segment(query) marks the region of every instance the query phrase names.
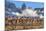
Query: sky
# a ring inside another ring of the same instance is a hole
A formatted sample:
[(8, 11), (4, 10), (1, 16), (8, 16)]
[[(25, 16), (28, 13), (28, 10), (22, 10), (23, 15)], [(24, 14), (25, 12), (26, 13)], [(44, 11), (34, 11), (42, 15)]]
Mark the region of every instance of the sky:
[[(44, 7), (44, 4), (40, 2), (24, 2), (24, 1), (13, 1), (13, 0), (11, 1), (9, 0), (8, 2), (13, 2), (16, 5), (16, 7), (21, 7), (23, 3), (25, 3), (27, 7), (32, 7), (34, 9), (34, 8), (43, 8)], [(35, 17), (35, 16), (41, 16), (41, 15), (39, 15), (36, 13), (37, 11), (34, 11), (30, 9), (27, 9), (22, 11), (21, 15), (19, 12), (12, 12), (13, 15), (17, 15), (17, 16), (32, 16)], [(43, 16), (42, 17), (43, 17)]]
[(25, 3), (27, 7), (32, 7), (33, 9), (36, 8), (40, 8), (44, 7), (44, 3), (40, 2), (28, 2), (18, 1), (12, 0), (8, 0), (9, 2), (13, 2), (16, 6), (17, 7), (21, 7), (23, 3)]

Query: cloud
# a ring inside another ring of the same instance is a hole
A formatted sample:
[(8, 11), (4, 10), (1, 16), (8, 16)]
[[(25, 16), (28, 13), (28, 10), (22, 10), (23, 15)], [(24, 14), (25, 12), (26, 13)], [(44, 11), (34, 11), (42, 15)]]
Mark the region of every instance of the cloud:
[(20, 16), (27, 16), (34, 17), (38, 17), (43, 18), (42, 14), (38, 15), (37, 12), (37, 10), (35, 11), (31, 9), (26, 9), (21, 12), (23, 13), (16, 12), (12, 12), (13, 15)]
[(17, 13), (13, 12), (11, 13), (14, 15)]
[(34, 11), (31, 9), (26, 9), (22, 11), (22, 14), (21, 14), (17, 12), (16, 15), (19, 16), (33, 16), (34, 17), (39, 15), (36, 13), (38, 11)]
[(41, 15), (43, 14), (38, 15), (41, 17), (39, 18), (43, 18), (45, 17)]

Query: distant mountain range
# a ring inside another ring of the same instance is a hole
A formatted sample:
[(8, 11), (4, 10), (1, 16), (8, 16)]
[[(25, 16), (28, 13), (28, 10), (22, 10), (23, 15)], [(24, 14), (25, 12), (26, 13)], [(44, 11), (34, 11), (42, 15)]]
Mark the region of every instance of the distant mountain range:
[(10, 15), (11, 16), (15, 16), (11, 13), (13, 12), (17, 12), (21, 13), (21, 9), (17, 8), (16, 7), (14, 3), (6, 2), (5, 5), (5, 14), (6, 16)]

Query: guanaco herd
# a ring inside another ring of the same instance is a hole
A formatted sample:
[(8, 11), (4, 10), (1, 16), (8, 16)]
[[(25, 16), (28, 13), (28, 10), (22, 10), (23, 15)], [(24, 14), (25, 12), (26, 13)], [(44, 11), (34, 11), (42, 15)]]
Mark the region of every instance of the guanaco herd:
[[(9, 25), (11, 27), (11, 26), (14, 26), (15, 29), (15, 26), (20, 29), (20, 27), (17, 27), (17, 26), (40, 26), (42, 24), (43, 19), (40, 19), (40, 18), (34, 18), (34, 19), (33, 18), (12, 18), (13, 17), (9, 18), (9, 17), (7, 17), (5, 18), (5, 26), (6, 26), (6, 30)], [(27, 28), (27, 27), (26, 28)], [(29, 27), (28, 28), (29, 28)]]

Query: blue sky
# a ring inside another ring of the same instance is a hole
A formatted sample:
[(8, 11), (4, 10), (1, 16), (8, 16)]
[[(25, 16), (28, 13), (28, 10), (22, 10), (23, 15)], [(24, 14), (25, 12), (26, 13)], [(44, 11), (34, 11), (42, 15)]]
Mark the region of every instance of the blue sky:
[(25, 3), (27, 7), (32, 7), (33, 9), (36, 8), (40, 8), (44, 7), (44, 3), (38, 2), (29, 2), (17, 1), (11, 0), (13, 1), (9, 0), (7, 1), (12, 2), (17, 6), (15, 7), (21, 7), (23, 3)]

